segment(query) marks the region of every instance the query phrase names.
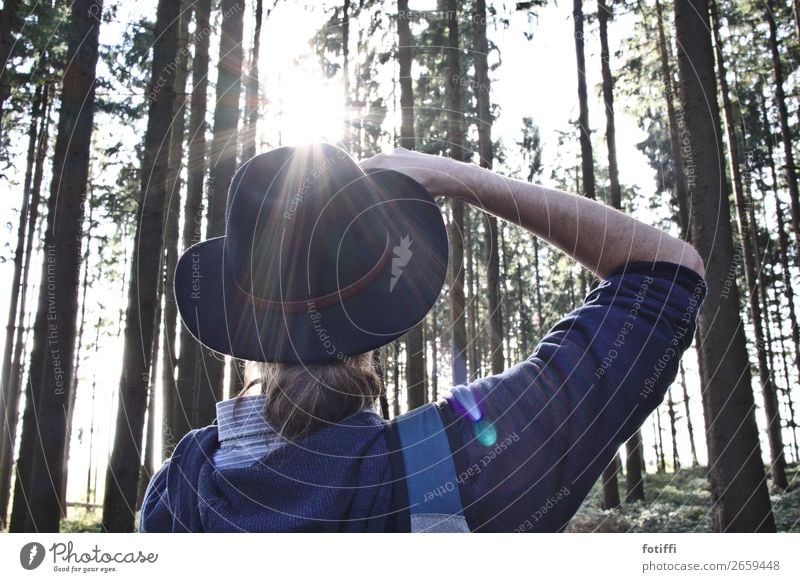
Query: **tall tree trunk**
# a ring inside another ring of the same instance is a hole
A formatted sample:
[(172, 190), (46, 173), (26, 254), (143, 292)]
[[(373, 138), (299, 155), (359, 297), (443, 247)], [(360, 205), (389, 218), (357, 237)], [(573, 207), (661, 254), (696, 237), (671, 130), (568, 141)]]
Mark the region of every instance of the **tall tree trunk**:
[(666, 462), (663, 444), (663, 430), (661, 420), (660, 408), (657, 408), (655, 412), (656, 426), (656, 443), (655, 443), (657, 459), (657, 472), (666, 472)]
[[(222, 0), (220, 7), (223, 17), (220, 35), (220, 47), (217, 74), (216, 101), (210, 162), (210, 190), (206, 238), (224, 236), (228, 188), (237, 166), (239, 108), (243, 54), (242, 43), (244, 0)], [(225, 362), (221, 357), (213, 355), (205, 358), (203, 366), (205, 372), (195, 388), (197, 407), (194, 428), (210, 424), (216, 416), (216, 403), (222, 399), (224, 394), (223, 387)]]
[(351, 4), (350, 0), (343, 0), (342, 11), (342, 54), (343, 60), (342, 69), (343, 81), (342, 85), (343, 91), (344, 118), (343, 129), (343, 144), (346, 151), (353, 153), (353, 120), (351, 117), (353, 112), (351, 96), (350, 83), (349, 42), (350, 44), (350, 8)]
[(74, 355), (81, 249), (81, 235), (89, 169), (90, 149), (94, 110), (95, 79), (102, 0), (76, 0), (73, 4), (68, 36), (67, 65), (62, 79), (61, 104), (44, 244), (45, 255), (40, 286), (21, 443), (21, 454), (28, 462), (18, 465), (11, 531), (58, 532), (60, 519), (59, 494), (61, 487), (67, 412)]
[(431, 334), (430, 338), (431, 346), (431, 397), (430, 402), (435, 402), (438, 397), (438, 326), (437, 317), (435, 309), (432, 309), (430, 314), (431, 324)]
[(135, 507), (138, 512), (141, 508), (147, 486), (154, 473), (156, 465), (155, 452), (155, 398), (157, 379), (157, 356), (159, 352), (159, 335), (154, 333), (152, 349), (152, 363), (150, 371), (147, 406), (146, 431), (144, 441), (144, 453), (139, 473), (138, 488)]
[(777, 395), (768, 361), (767, 350), (763, 337), (763, 327), (756, 268), (759, 262), (755, 256), (756, 248), (755, 225), (751, 223), (748, 213), (748, 203), (741, 174), (740, 160), (737, 139), (735, 131), (735, 121), (726, 74), (726, 65), (724, 59), (716, 1), (709, 0), (710, 22), (712, 27), (728, 145), (729, 163), (733, 184), (745, 269), (748, 303), (753, 326), (754, 339), (757, 355), (758, 369), (767, 423), (767, 432), (771, 456), (771, 469), (774, 487), (784, 489), (788, 484), (786, 476), (786, 463), (783, 449), (781, 421)]
[(735, 281), (735, 268), (729, 203), (726, 194), (718, 104), (707, 96), (717, 96), (710, 32), (707, 0), (685, 0), (674, 4), (682, 110), (680, 117), (684, 150), (684, 168), (691, 205), (691, 240), (706, 262), (707, 296), (698, 317), (697, 339), (709, 458), (709, 476), (714, 506), (714, 530), (736, 532), (775, 531), (775, 524), (766, 484), (754, 411), (754, 404), (746, 343), (739, 311), (739, 294)]
[(798, 190), (797, 172), (794, 162), (794, 157), (792, 145), (792, 135), (789, 124), (789, 120), (784, 87), (784, 75), (780, 57), (780, 53), (775, 12), (774, 0), (766, 0), (765, 12), (769, 29), (769, 44), (775, 83), (775, 102), (778, 110), (781, 132), (781, 138), (784, 150), (786, 179), (790, 196), (792, 228), (795, 236), (796, 246), (800, 249), (800, 194)]
[(778, 233), (779, 253), (781, 268), (781, 276), (783, 284), (783, 293), (787, 300), (791, 334), (794, 346), (794, 361), (796, 369), (800, 371), (800, 327), (798, 323), (793, 282), (792, 284), (789, 257), (789, 241), (784, 222), (784, 207), (780, 198), (772, 137), (764, 95), (759, 87), (759, 93), (763, 126), (766, 133), (767, 158), (772, 184)]
[(673, 473), (679, 470), (681, 465), (679, 457), (677, 439), (677, 414), (675, 408), (675, 403), (672, 397), (672, 391), (670, 386), (668, 393), (668, 415), (670, 423), (670, 430), (672, 450)]
[(598, 0), (598, 17), (601, 47), (601, 61), (602, 87), (606, 118), (606, 137), (608, 152), (608, 167), (610, 186), (610, 198), (612, 207), (621, 210), (621, 194), (618, 171), (616, 145), (613, 87), (613, 80), (610, 67), (610, 56), (608, 44), (607, 24), (611, 11), (605, 0)]
[[(490, 84), (488, 62), (487, 17), (485, 0), (476, 0), (473, 21), (475, 25), (475, 50), (474, 54), (478, 118), (479, 159), (482, 167), (491, 169), (493, 164), (493, 147), (491, 133), (492, 124), (490, 94)], [(484, 239), (487, 269), (487, 290), (489, 314), (489, 339), (492, 373), (497, 375), (505, 369), (502, 336), (502, 312), (500, 302), (500, 284), (498, 230), (497, 218), (487, 213), (485, 217)]]
[(25, 178), (17, 244), (15, 251), (12, 295), (9, 307), (7, 331), (2, 373), (2, 394), (0, 402), (0, 420), (2, 427), (0, 434), (0, 529), (6, 526), (10, 492), (20, 393), (20, 373), (28, 286), (30, 278), (30, 264), (41, 196), (41, 185), (49, 122), (48, 88), (44, 87), (38, 90), (34, 98), (29, 133), (28, 165)]
[[(172, 121), (169, 150), (169, 171), (167, 181), (167, 191), (164, 245), (163, 304), (163, 342), (161, 351), (162, 393), (162, 420), (160, 428), (163, 442), (167, 443), (172, 433), (171, 423), (175, 413), (177, 390), (175, 372), (177, 357), (175, 349), (178, 320), (178, 313), (173, 292), (174, 273), (178, 258), (178, 245), (183, 162), (187, 99), (186, 88), (188, 73), (188, 27), (192, 12), (192, 5), (186, 0), (181, 0), (180, 24), (178, 34), (178, 49), (175, 78), (175, 110)], [(184, 216), (184, 221), (192, 225), (193, 217)], [(149, 435), (152, 423), (148, 420), (147, 430)], [(152, 357), (157, 357), (159, 352), (155, 351)]]
[(621, 463), (619, 453), (617, 453), (609, 464), (607, 465), (602, 474), (602, 483), (603, 497), (602, 508), (606, 510), (615, 508), (620, 506), (620, 498), (618, 484), (618, 474), (620, 470)]
[(642, 501), (645, 499), (644, 482), (644, 466), (643, 449), (641, 429), (636, 431), (632, 437), (626, 443), (626, 493), (625, 498), (626, 502), (635, 501)]
[(689, 230), (689, 203), (686, 182), (683, 175), (683, 167), (680, 140), (678, 134), (678, 126), (676, 120), (674, 78), (670, 61), (671, 61), (670, 46), (667, 42), (664, 27), (662, 7), (659, 0), (655, 0), (655, 7), (657, 18), (659, 56), (664, 94), (667, 110), (673, 175), (679, 214), (681, 234), (681, 239), (688, 240)]
[(690, 446), (692, 462), (692, 467), (696, 467), (699, 465), (694, 434), (694, 428), (690, 412), (690, 402), (689, 398), (685, 372), (683, 362), (679, 363), (680, 375), (680, 382), (682, 389), (684, 406), (686, 418), (688, 435)]
[[(400, 16), (397, 20), (398, 34), (398, 53), (401, 117), (401, 127), (399, 145), (407, 149), (415, 149), (414, 116), (414, 99), (411, 74), (413, 39), (411, 35), (409, 19)], [(405, 336), (406, 358), (407, 401), (409, 410), (413, 409), (424, 404), (426, 391), (423, 330), (424, 320), (412, 328)], [(408, 13), (408, 0), (398, 0), (398, 14), (402, 15)]]
[(588, 100), (586, 82), (586, 71), (584, 47), (584, 17), (582, 9), (582, 0), (573, 0), (574, 38), (575, 42), (578, 82), (579, 116), (579, 137), (581, 153), (582, 185), (583, 195), (591, 199), (596, 199), (593, 157), (589, 121)]
[(2, 12), (0, 10), (0, 128), (2, 128), (5, 101), (8, 97), (10, 92), (9, 81), (9, 69), (11, 53), (14, 43), (13, 33), (17, 16), (17, 12), (18, 0), (4, 0)]
[(147, 405), (153, 338), (158, 326), (156, 318), (163, 262), (162, 251), (165, 203), (169, 193), (168, 176), (170, 131), (175, 99), (174, 84), (178, 37), (180, 3), (169, 0), (158, 0), (151, 80), (149, 87), (149, 111), (143, 151), (141, 191), (131, 266), (124, 338), (122, 371), (119, 390), (115, 437), (106, 478), (102, 524), (106, 532), (132, 532), (134, 527), (134, 514), (141, 461), (144, 424)]
[[(206, 162), (206, 121), (210, 34), (194, 34), (194, 49), (188, 147), (187, 190), (183, 215), (182, 247), (184, 251), (201, 240), (203, 219), (203, 193)], [(174, 409), (171, 418), (167, 417), (168, 425), (164, 432), (163, 443), (165, 456), (169, 456), (177, 443), (191, 428), (194, 423), (194, 393), (201, 387), (202, 369), (200, 361), (201, 351), (200, 346), (185, 326), (180, 325), (180, 347)], [(210, 25), (211, 0), (198, 0), (195, 5), (195, 31), (208, 30)]]
[(475, 380), (481, 373), (481, 355), (477, 327), (478, 310), (476, 289), (478, 284), (477, 279), (476, 266), (473, 258), (472, 229), (471, 210), (470, 206), (464, 206), (464, 228), (462, 232), (466, 233), (464, 240), (465, 244), (466, 264), (466, 277), (467, 291), (466, 306), (468, 318), (467, 323), (467, 348), (469, 355), (469, 380)]
[[(450, 271), (449, 282), (450, 286), (451, 368), (453, 385), (465, 384), (467, 380), (467, 340), (464, 287), (464, 202), (452, 198), (450, 202), (452, 217), (450, 224), (450, 256), (449, 263)], [(448, 80), (446, 87), (449, 114), (448, 119), (448, 140), (450, 144), (450, 158), (463, 161), (464, 155), (463, 101), (459, 79), (461, 78), (460, 45), (458, 23), (458, 3), (454, 0), (447, 0), (446, 11), (448, 18), (448, 41), (447, 60)]]
[(260, 41), (263, 16), (263, 0), (256, 0), (255, 18), (252, 49), (250, 57), (250, 65), (246, 84), (245, 127), (242, 133), (242, 161), (248, 160), (256, 155), (256, 133), (260, 110), (260, 94), (259, 71)]
[(393, 399), (393, 417), (398, 417), (401, 413), (400, 399), (401, 401), (400, 386), (399, 361), (399, 340), (392, 343), (393, 349), (393, 376), (392, 374), (394, 392)]

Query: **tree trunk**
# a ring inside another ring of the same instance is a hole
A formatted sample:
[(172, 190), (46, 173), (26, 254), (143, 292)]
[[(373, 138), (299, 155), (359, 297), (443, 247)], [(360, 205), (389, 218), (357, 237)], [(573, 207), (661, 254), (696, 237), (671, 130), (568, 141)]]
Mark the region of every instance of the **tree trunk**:
[(76, 0), (73, 4), (68, 36), (67, 65), (62, 79), (61, 104), (44, 244), (45, 253), (34, 334), (21, 444), (20, 458), (27, 462), (18, 464), (11, 531), (58, 532), (60, 519), (59, 494), (61, 489), (67, 412), (74, 355), (81, 251), (81, 235), (87, 186), (94, 107), (94, 88), (102, 7), (102, 0)]
[(643, 450), (641, 428), (634, 433), (634, 434), (626, 443), (626, 491), (625, 502), (638, 501), (644, 501), (645, 497), (644, 484), (644, 467)]
[[(220, 7), (223, 17), (220, 35), (220, 47), (217, 73), (216, 102), (210, 162), (210, 190), (206, 239), (224, 235), (228, 188), (237, 166), (239, 106), (241, 87), (242, 59), (242, 43), (244, 0), (222, 0)], [(216, 403), (222, 399), (224, 394), (223, 387), (225, 361), (218, 355), (211, 355), (204, 359), (202, 374), (199, 385), (195, 386), (196, 416), (193, 427), (197, 428), (210, 424), (216, 416)]]
[(670, 45), (667, 43), (664, 28), (662, 8), (659, 0), (655, 0), (655, 7), (657, 19), (659, 55), (665, 102), (667, 106), (667, 113), (669, 129), (673, 174), (673, 178), (675, 185), (679, 214), (681, 234), (681, 239), (688, 240), (689, 230), (689, 203), (686, 182), (683, 176), (683, 167), (680, 142), (678, 134), (678, 125), (676, 121), (674, 78), (671, 65)]
[(794, 162), (792, 139), (793, 134), (790, 130), (789, 119), (784, 88), (784, 75), (780, 57), (779, 41), (777, 34), (777, 25), (775, 19), (775, 9), (773, 0), (767, 0), (765, 10), (769, 31), (769, 43), (775, 83), (775, 102), (778, 110), (781, 132), (781, 138), (784, 150), (786, 179), (790, 196), (792, 228), (795, 236), (796, 245), (800, 248), (800, 195), (798, 191), (797, 171)]
[(699, 464), (697, 457), (696, 445), (695, 443), (693, 422), (691, 421), (689, 398), (683, 362), (681, 362), (679, 366), (680, 372), (680, 382), (683, 394), (683, 401), (685, 410), (688, 436), (690, 444), (692, 463), (692, 467), (697, 467)]
[(750, 314), (752, 319), (760, 382), (767, 422), (767, 432), (771, 456), (771, 469), (774, 487), (785, 489), (788, 484), (786, 476), (786, 463), (783, 449), (781, 421), (777, 395), (768, 361), (767, 350), (763, 337), (763, 327), (756, 268), (760, 262), (755, 255), (757, 251), (756, 246), (755, 225), (751, 223), (747, 207), (753, 203), (745, 199), (750, 193), (745, 193), (741, 172), (738, 145), (735, 129), (735, 121), (726, 74), (726, 68), (719, 29), (720, 25), (715, 0), (709, 0), (710, 19), (714, 41), (723, 107), (729, 155), (729, 164), (733, 182), (735, 200), (745, 268), (745, 277)]
[(687, 190), (691, 204), (691, 240), (706, 262), (707, 296), (698, 317), (697, 337), (709, 459), (709, 476), (714, 506), (714, 530), (736, 532), (776, 531), (767, 488), (754, 413), (754, 404), (746, 343), (739, 311), (739, 293), (736, 286), (730, 210), (726, 194), (718, 104), (708, 95), (717, 96), (710, 32), (707, 0), (685, 0), (674, 4), (682, 110), (677, 120), (681, 128)]
[[(172, 434), (172, 419), (174, 418), (177, 395), (175, 372), (177, 357), (175, 349), (178, 320), (178, 313), (173, 292), (174, 273), (178, 258), (178, 246), (181, 192), (182, 188), (181, 175), (183, 167), (183, 149), (186, 120), (186, 86), (188, 74), (188, 27), (192, 12), (192, 5), (186, 0), (182, 0), (178, 36), (178, 49), (175, 78), (175, 110), (172, 121), (169, 150), (169, 171), (167, 181), (167, 191), (164, 245), (163, 303), (163, 342), (161, 351), (162, 393), (162, 421), (160, 427), (163, 442), (167, 443)], [(192, 223), (192, 217), (184, 217), (185, 222)], [(148, 421), (147, 430), (149, 435), (152, 424)], [(159, 352), (155, 351), (152, 357), (157, 357)]]
[[(490, 84), (488, 62), (487, 18), (485, 0), (476, 0), (473, 21), (475, 25), (475, 53), (474, 51), (478, 118), (479, 159), (482, 167), (491, 169), (493, 164), (493, 147), (491, 135), (492, 121), (490, 107)], [(505, 369), (502, 338), (502, 312), (500, 303), (499, 252), (497, 219), (493, 215), (485, 214), (484, 242), (486, 249), (487, 279), (487, 289), (489, 316), (489, 339), (492, 373), (497, 375)]]
[(668, 393), (668, 413), (670, 424), (670, 430), (672, 450), (673, 473), (679, 470), (681, 465), (679, 457), (677, 441), (677, 414), (675, 408), (675, 403), (672, 397), (672, 391), (670, 386)]
[(342, 131), (344, 149), (352, 154), (353, 152), (353, 132), (352, 107), (350, 89), (350, 67), (349, 60), (350, 26), (350, 8), (351, 4), (350, 0), (344, 0), (342, 7), (342, 55), (343, 59), (342, 68), (343, 84), (342, 82), (343, 94), (344, 115), (343, 132)]
[(13, 33), (17, 14), (18, 0), (4, 0), (2, 12), (0, 10), (0, 128), (2, 128), (3, 116), (5, 101), (9, 95), (10, 91), (9, 82), (9, 63), (14, 43)]
[(660, 408), (657, 408), (655, 412), (656, 430), (655, 450), (657, 459), (657, 472), (661, 473), (666, 472), (666, 465), (663, 444), (663, 430), (661, 420)]
[(576, 50), (578, 82), (579, 115), (582, 180), (583, 195), (591, 199), (596, 199), (591, 133), (589, 125), (588, 99), (587, 94), (585, 67), (583, 14), (582, 9), (582, 0), (573, 0), (574, 37)]
[(464, 228), (462, 232), (466, 233), (464, 240), (465, 244), (466, 264), (466, 277), (467, 291), (466, 306), (468, 318), (467, 323), (467, 348), (469, 356), (469, 380), (475, 380), (481, 373), (481, 358), (477, 326), (478, 307), (476, 298), (477, 294), (475, 290), (478, 284), (473, 257), (471, 208), (467, 205), (464, 209)]
[(401, 414), (400, 399), (401, 399), (400, 392), (400, 387), (399, 380), (400, 376), (399, 371), (399, 340), (392, 343), (393, 349), (393, 386), (394, 390), (393, 401), (393, 417), (397, 417)]
[(256, 155), (256, 133), (260, 110), (259, 58), (263, 13), (263, 0), (256, 0), (255, 18), (252, 51), (250, 57), (250, 65), (246, 83), (245, 116), (245, 126), (242, 136), (242, 160), (246, 161)]
[(156, 318), (163, 262), (162, 253), (165, 203), (169, 193), (168, 176), (170, 132), (174, 103), (175, 62), (177, 53), (180, 3), (168, 0), (158, 0), (151, 81), (149, 87), (149, 111), (143, 151), (141, 193), (130, 275), (123, 352), (123, 364), (119, 390), (115, 437), (106, 478), (102, 528), (109, 532), (132, 532), (134, 527), (134, 514), (141, 461), (143, 432), (147, 403), (153, 339), (158, 327)]
[(23, 354), (22, 350), (28, 286), (30, 277), (30, 262), (38, 217), (49, 121), (48, 90), (45, 86), (35, 95), (31, 114), (31, 125), (29, 131), (28, 167), (25, 178), (17, 244), (15, 251), (12, 295), (9, 307), (7, 331), (2, 372), (2, 393), (0, 403), (0, 420), (2, 427), (0, 434), (0, 528), (7, 526), (7, 514), (9, 502), (20, 393), (20, 371)]
[[(467, 380), (467, 341), (464, 284), (464, 202), (452, 198), (451, 203), (452, 220), (449, 225), (450, 253), (449, 268), (451, 331), (451, 365), (453, 385), (465, 384)], [(463, 112), (464, 107), (459, 80), (461, 74), (459, 33), (458, 26), (458, 3), (454, 0), (447, 0), (448, 32), (447, 68), (449, 81), (446, 86), (449, 113), (448, 120), (448, 140), (450, 144), (450, 158), (463, 161), (464, 157)]]
[(606, 137), (608, 152), (608, 167), (610, 186), (610, 198), (612, 207), (621, 210), (621, 193), (618, 173), (616, 143), (613, 88), (613, 80), (610, 68), (610, 57), (608, 43), (607, 24), (611, 11), (605, 0), (598, 0), (598, 17), (601, 47), (601, 61), (602, 87), (606, 118)]
[[(410, 29), (409, 20), (405, 18), (397, 18), (398, 34), (398, 56), (401, 112), (401, 128), (399, 145), (407, 149), (415, 149), (414, 118), (414, 99), (411, 74), (413, 40)], [(411, 329), (405, 336), (406, 358), (407, 403), (410, 410), (424, 404), (426, 391), (423, 331), (424, 320)], [(408, 10), (408, 0), (398, 0), (398, 10), (400, 14), (405, 14)]]
[[(183, 215), (182, 247), (184, 251), (201, 240), (203, 221), (203, 193), (206, 162), (206, 121), (209, 56), (209, 35), (195, 32), (192, 83), (191, 105), (188, 142), (187, 190)], [(196, 423), (194, 419), (194, 395), (200, 387), (203, 373), (200, 361), (201, 351), (200, 346), (185, 326), (180, 325), (180, 347), (174, 409), (165, 431), (163, 442), (164, 454), (168, 457), (178, 442)], [(198, 0), (195, 5), (195, 31), (209, 30), (211, 0)]]
[(609, 464), (607, 465), (602, 474), (602, 486), (603, 496), (602, 509), (607, 510), (612, 509), (620, 506), (620, 499), (618, 483), (618, 474), (620, 470), (621, 463), (619, 453), (617, 453)]

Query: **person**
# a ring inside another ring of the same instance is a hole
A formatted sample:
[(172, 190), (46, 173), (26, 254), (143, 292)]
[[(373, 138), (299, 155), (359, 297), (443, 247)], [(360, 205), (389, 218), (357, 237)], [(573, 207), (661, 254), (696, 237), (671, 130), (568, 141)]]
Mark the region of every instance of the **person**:
[[(476, 165), (398, 148), (357, 163), (329, 143), (275, 149), (247, 161), (237, 172), (229, 189), (226, 236), (200, 243), (184, 252), (175, 273), (175, 294), (183, 323), (206, 348), (246, 361), (250, 378), (243, 392), (217, 404), (216, 424), (188, 432), (149, 483), (142, 505), (139, 531), (395, 531), (562, 532), (610, 460), (661, 402), (694, 335), (697, 314), (706, 292), (703, 260), (691, 245), (617, 210), (581, 196), (505, 177)], [(443, 464), (415, 457), (393, 429), (415, 410), (388, 422), (375, 411), (382, 384), (374, 366), (374, 350), (393, 341), (422, 320), (439, 295), (447, 270), (448, 243), (436, 197), (462, 201), (521, 227), (569, 255), (598, 278), (581, 305), (555, 323), (529, 356), (501, 373), (456, 385), (425, 408), (443, 428), (453, 477), (414, 502), (403, 484)], [(413, 521), (415, 507), (444, 495), (456, 501), (461, 525)]]

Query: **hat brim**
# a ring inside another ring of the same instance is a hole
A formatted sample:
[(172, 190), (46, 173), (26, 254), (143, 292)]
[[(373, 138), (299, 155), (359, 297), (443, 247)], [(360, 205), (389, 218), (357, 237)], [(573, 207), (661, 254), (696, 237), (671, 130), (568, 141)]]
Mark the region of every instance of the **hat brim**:
[[(448, 251), (447, 235), (439, 206), (425, 188), (404, 174), (390, 170), (373, 170), (366, 174), (380, 193), (381, 216), (392, 218), (374, 227), (385, 229), (393, 254), (372, 280), (356, 293), (330, 305), (317, 305), (312, 302), (301, 311), (286, 309), (255, 300), (240, 288), (225, 262), (225, 237), (214, 238), (197, 244), (186, 250), (178, 261), (174, 279), (174, 291), (181, 318), (189, 331), (201, 344), (217, 352), (242, 359), (265, 362), (302, 363), (335, 362), (385, 345), (403, 335), (424, 318), (439, 296), (447, 273)], [(410, 242), (411, 258), (405, 261), (397, 258), (397, 247), (404, 236)], [(330, 265), (315, 265), (306, 260), (303, 267), (310, 269), (332, 268)], [(280, 286), (280, 281), (267, 283)]]

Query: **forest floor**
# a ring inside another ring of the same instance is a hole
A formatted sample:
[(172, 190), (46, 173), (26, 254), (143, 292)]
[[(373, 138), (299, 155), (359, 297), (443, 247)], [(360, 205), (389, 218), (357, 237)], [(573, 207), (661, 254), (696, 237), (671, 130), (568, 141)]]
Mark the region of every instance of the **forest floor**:
[[(645, 478), (645, 490), (646, 498), (645, 502), (625, 503), (619, 508), (606, 511), (601, 508), (602, 493), (599, 483), (595, 485), (568, 528), (567, 532), (710, 532), (711, 497), (705, 467), (681, 468), (675, 473), (648, 473)], [(793, 465), (787, 468), (789, 487), (785, 492), (771, 494), (771, 498), (778, 531), (787, 532), (800, 532), (800, 467)], [(72, 507), (68, 518), (62, 522), (61, 532), (99, 532), (101, 511)], [(620, 498), (624, 499), (624, 479), (620, 479)]]
[[(705, 467), (681, 468), (674, 473), (648, 473), (645, 478), (645, 502), (623, 503), (621, 507), (611, 510), (602, 510), (602, 491), (599, 483), (595, 485), (566, 531), (574, 532), (710, 532), (711, 495)], [(787, 468), (788, 488), (784, 492), (770, 494), (778, 532), (800, 532), (800, 468), (795, 464)], [(624, 500), (624, 479), (620, 479), (620, 498)]]

